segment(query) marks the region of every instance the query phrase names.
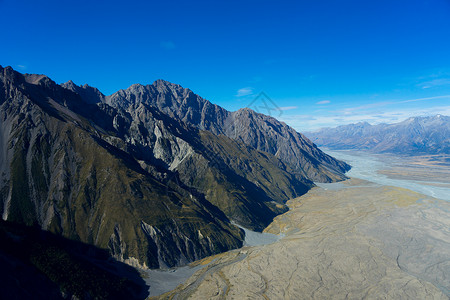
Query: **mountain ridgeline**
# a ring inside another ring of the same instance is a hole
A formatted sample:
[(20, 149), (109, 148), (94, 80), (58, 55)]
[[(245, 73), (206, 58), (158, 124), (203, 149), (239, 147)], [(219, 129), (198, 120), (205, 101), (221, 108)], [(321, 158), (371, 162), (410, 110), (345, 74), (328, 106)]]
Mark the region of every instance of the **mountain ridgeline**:
[(256, 230), (262, 230), (279, 214), (287, 211), (286, 200), (305, 194), (313, 185), (313, 181), (335, 181), (345, 178), (343, 173), (349, 166), (323, 153), (307, 139), (283, 123), (247, 109), (229, 112), (174, 84), (159, 80), (148, 86), (135, 85), (106, 97), (94, 87), (75, 85), (72, 81), (59, 85), (44, 75), (21, 74), (8, 67), (0, 68), (0, 210), (3, 220), (35, 226), (71, 239), (106, 249), (117, 259), (139, 267), (160, 268), (179, 266), (198, 259), (242, 246), (245, 233), (231, 222)]
[(104, 96), (97, 90), (86, 85), (80, 87), (70, 82), (63, 84), (63, 86), (76, 92), (85, 97), (86, 101), (95, 102), (104, 102), (114, 107), (129, 110), (140, 104), (146, 105), (156, 108), (174, 119), (202, 130), (206, 130), (218, 135), (222, 134), (230, 138), (244, 143), (254, 148), (274, 155), (287, 165), (295, 172), (314, 181), (321, 182), (330, 182), (345, 179), (343, 173), (349, 169), (348, 165), (327, 155), (321, 151), (306, 137), (292, 128), (272, 117), (258, 113), (248, 108), (243, 108), (235, 112), (231, 112), (195, 94), (190, 90), (169, 82), (161, 80), (157, 80), (151, 85), (134, 84), (125, 90), (121, 90), (109, 96)]
[(306, 133), (308, 137), (318, 145), (327, 147), (331, 149), (344, 149), (365, 150), (377, 153), (389, 153), (409, 155), (444, 154), (450, 154), (450, 117), (441, 115), (424, 117), (412, 117), (400, 123), (372, 125), (366, 122), (362, 122), (355, 124), (345, 125), (334, 128), (326, 128), (313, 132)]

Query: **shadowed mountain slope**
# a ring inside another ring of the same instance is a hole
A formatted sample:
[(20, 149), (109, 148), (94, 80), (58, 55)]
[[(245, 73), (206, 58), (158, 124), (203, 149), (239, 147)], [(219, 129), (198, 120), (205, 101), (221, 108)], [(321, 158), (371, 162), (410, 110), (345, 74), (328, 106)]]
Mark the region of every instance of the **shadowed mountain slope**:
[(82, 299), (145, 299), (148, 295), (148, 288), (137, 270), (125, 264), (112, 259), (105, 250), (90, 245), (67, 239), (40, 229), (36, 226), (31, 227), (0, 220), (0, 261), (2, 265), (0, 272), (0, 279), (2, 290), (2, 299), (71, 299), (75, 298)]
[(143, 102), (113, 107), (101, 101), (103, 95), (96, 89), (88, 86), (78, 87), (69, 82), (61, 87), (44, 75), (21, 74), (9, 68), (0, 68), (0, 212), (4, 220), (30, 225), (35, 225), (68, 238), (108, 249), (112, 256), (133, 265), (155, 268), (178, 266), (209, 255), (240, 247), (243, 241), (243, 231), (231, 224), (231, 220), (249, 228), (261, 230), (270, 223), (275, 216), (286, 211), (285, 201), (303, 194), (313, 185), (309, 179), (293, 171), (290, 166), (271, 154), (257, 150), (242, 142), (195, 128)]

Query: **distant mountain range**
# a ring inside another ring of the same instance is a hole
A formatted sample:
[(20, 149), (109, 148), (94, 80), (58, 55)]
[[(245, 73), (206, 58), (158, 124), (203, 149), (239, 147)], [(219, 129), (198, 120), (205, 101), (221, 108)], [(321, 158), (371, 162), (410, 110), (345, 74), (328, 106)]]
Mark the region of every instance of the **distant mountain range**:
[(318, 131), (305, 133), (312, 141), (318, 145), (333, 149), (350, 149), (365, 150), (377, 153), (392, 153), (408, 155), (433, 154), (450, 154), (450, 117), (441, 115), (437, 115), (426, 117), (412, 117), (400, 123), (372, 125), (366, 122), (362, 122), (355, 124), (345, 125), (334, 128), (324, 128)]
[(59, 85), (44, 75), (21, 74), (8, 67), (0, 68), (0, 210), (3, 220), (28, 225), (33, 225), (68, 238), (106, 249), (116, 258), (129, 264), (155, 268), (179, 266), (206, 256), (242, 246), (245, 233), (231, 222), (256, 230), (261, 230), (270, 223), (275, 216), (286, 211), (286, 200), (305, 194), (313, 185), (313, 181), (330, 182), (344, 179), (348, 165), (325, 154), (301, 134), (275, 119), (247, 109), (230, 112), (175, 84), (160, 80), (148, 86), (136, 85), (107, 97), (89, 85), (78, 86), (71, 82)]

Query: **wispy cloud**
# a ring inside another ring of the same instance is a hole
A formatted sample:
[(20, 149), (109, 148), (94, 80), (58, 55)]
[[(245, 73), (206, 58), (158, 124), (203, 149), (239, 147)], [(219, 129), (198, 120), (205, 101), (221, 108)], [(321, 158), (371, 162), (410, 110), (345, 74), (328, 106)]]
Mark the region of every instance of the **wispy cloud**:
[[(450, 105), (447, 105), (446, 99), (450, 99), (450, 94), (430, 97), (414, 98), (402, 100), (392, 100), (370, 103), (337, 110), (328, 110), (322, 109), (310, 115), (306, 115), (286, 114), (282, 116), (281, 120), (293, 127), (300, 132), (305, 131), (313, 131), (325, 127), (332, 127), (365, 121), (372, 124), (389, 123), (394, 123), (402, 121), (413, 116), (427, 116), (439, 114), (446, 115), (450, 115)], [(426, 102), (425, 105), (412, 105), (413, 102)]]
[(437, 99), (450, 98), (450, 95), (443, 95), (439, 96), (429, 97), (424, 98), (420, 98), (407, 100), (400, 101), (397, 103), (401, 103), (416, 102), (421, 101), (432, 100)]
[(251, 95), (253, 94), (253, 88), (251, 87), (246, 87), (244, 88), (238, 89), (237, 92), (236, 97), (241, 97)]
[(278, 110), (283, 111), (293, 110), (298, 108), (298, 106), (287, 106), (285, 107), (279, 107)]
[(442, 78), (438, 79), (435, 79), (423, 82), (417, 85), (423, 89), (428, 89), (436, 87), (445, 86), (446, 86), (450, 85), (450, 78)]
[(417, 81), (416, 86), (423, 89), (429, 89), (437, 87), (448, 86), (450, 86), (450, 73), (447, 71), (440, 70), (440, 71), (429, 74), (425, 76), (418, 77), (416, 83)]
[(171, 50), (176, 48), (175, 43), (171, 41), (162, 41), (160, 44), (161, 47), (165, 49)]
[(321, 105), (323, 105), (331, 103), (331, 101), (329, 100), (324, 100), (316, 102), (316, 104)]
[(384, 102), (379, 102), (371, 103), (363, 105), (356, 106), (354, 107), (350, 107), (339, 110), (337, 112), (343, 113), (348, 115), (356, 111), (358, 111), (376, 108), (378, 107), (382, 107), (387, 105), (395, 103), (396, 102), (388, 101), (382, 101)]
[(21, 70), (26, 70), (27, 69), (26, 65), (20, 64), (16, 66), (18, 67), (17, 68)]
[(442, 99), (450, 98), (450, 95), (442, 95), (438, 96), (420, 98), (416, 98), (404, 100), (391, 100), (379, 102), (369, 103), (369, 104), (352, 107), (347, 108), (337, 111), (345, 114), (349, 114), (358, 111), (384, 107), (389, 105), (400, 104), (408, 103), (413, 102), (427, 101), (431, 100)]
[(443, 115), (450, 115), (450, 106), (437, 106), (424, 109), (423, 108), (401, 109), (392, 110), (384, 112), (365, 112), (360, 114), (348, 115), (321, 115), (317, 116), (305, 115), (283, 115), (280, 121), (283, 121), (300, 132), (317, 130), (326, 127), (333, 127), (366, 121), (372, 124), (389, 123), (394, 123), (402, 121), (410, 117), (417, 116), (428, 116), (440, 114)]

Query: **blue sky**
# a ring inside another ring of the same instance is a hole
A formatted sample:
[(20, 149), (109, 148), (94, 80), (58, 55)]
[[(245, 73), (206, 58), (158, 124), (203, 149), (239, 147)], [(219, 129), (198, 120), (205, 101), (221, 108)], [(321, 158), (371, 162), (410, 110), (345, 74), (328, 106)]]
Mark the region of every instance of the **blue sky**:
[(97, 1), (40, 1), (0, 0), (0, 24), (2, 31), (0, 54), (0, 66), (10, 65), (21, 72), (46, 74), (59, 83), (72, 79), (77, 84), (87, 84), (97, 87), (106, 95), (135, 83), (148, 84), (159, 78), (180, 84), (205, 98), (230, 110), (235, 110), (249, 105), (260, 92), (264, 92), (279, 111), (274, 115), (300, 131), (361, 121), (374, 123), (399, 121), (413, 115), (450, 114), (450, 0), (348, 1), (344, 0), (286, 1)]

